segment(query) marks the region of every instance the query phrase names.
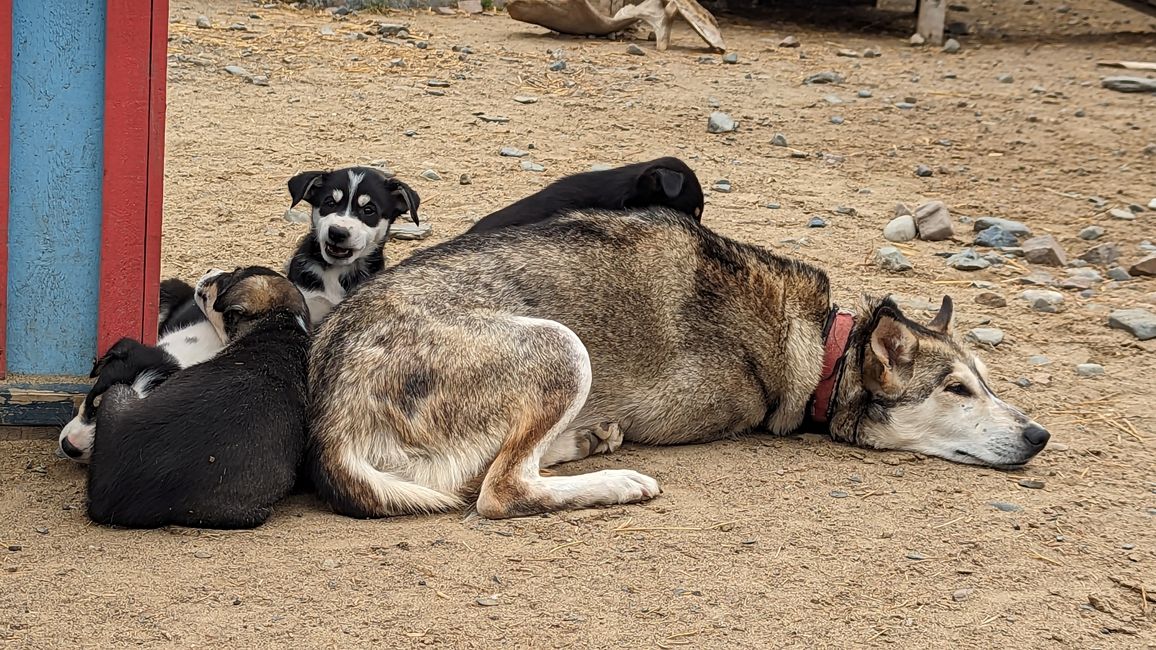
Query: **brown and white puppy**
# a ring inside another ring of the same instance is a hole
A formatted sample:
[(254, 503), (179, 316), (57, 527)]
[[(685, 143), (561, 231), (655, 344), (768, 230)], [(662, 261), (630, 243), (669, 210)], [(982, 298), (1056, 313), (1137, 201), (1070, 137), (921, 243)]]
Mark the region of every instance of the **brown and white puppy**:
[(317, 334), (310, 356), (310, 452), (314, 485), (336, 511), (361, 518), (459, 508), (476, 496), (478, 513), (489, 518), (650, 499), (661, 492), (655, 479), (630, 470), (608, 470), (573, 476), (541, 476), (541, 467), (617, 448), (624, 440), (659, 445), (709, 441), (748, 432), (793, 433), (810, 419), (837, 440), (875, 448), (912, 450), (966, 463), (1008, 467), (1024, 464), (1047, 444), (1047, 431), (993, 394), (980, 361), (952, 337), (950, 300), (930, 324), (911, 322), (890, 299), (867, 299), (857, 318), (832, 307), (828, 276), (818, 268), (718, 235), (681, 214), (653, 208), (631, 213), (580, 212), (524, 227), (463, 236), (418, 253), (370, 281), (335, 310)]
[(88, 517), (100, 524), (139, 528), (175, 525), (215, 528), (245, 528), (260, 525), (271, 514), (273, 505), (288, 493), (295, 483), (305, 441), (306, 357), (309, 344), (308, 311), (301, 293), (285, 278), (268, 268), (251, 267), (228, 273), (213, 270), (198, 283), (195, 298), (226, 347), (212, 359), (177, 372), (142, 398), (127, 385), (112, 386), (105, 394), (96, 420), (100, 435), (96, 437), (89, 472)]

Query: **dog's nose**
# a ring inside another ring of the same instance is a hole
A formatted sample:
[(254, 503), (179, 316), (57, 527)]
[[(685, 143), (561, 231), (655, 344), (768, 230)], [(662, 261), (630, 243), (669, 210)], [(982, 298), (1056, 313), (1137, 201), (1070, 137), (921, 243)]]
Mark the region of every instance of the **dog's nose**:
[(328, 231), (328, 237), (331, 243), (342, 243), (349, 239), (350, 235), (350, 231), (348, 229), (337, 226), (331, 226)]
[(1023, 436), (1026, 441), (1034, 447), (1043, 448), (1050, 438), (1050, 433), (1042, 427), (1033, 423), (1024, 429)]
[(69, 458), (76, 459), (83, 456), (83, 451), (73, 445), (67, 437), (63, 437), (60, 442), (60, 448)]

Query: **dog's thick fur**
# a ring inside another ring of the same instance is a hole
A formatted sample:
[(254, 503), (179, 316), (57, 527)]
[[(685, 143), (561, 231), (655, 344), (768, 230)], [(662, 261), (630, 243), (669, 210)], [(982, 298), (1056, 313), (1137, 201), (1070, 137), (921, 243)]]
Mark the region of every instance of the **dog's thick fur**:
[[(336, 511), (360, 518), (435, 511), (462, 506), (476, 493), (478, 513), (487, 517), (508, 517), (566, 508), (639, 501), (661, 492), (654, 479), (628, 470), (609, 470), (576, 476), (540, 476), (540, 467), (615, 449), (624, 440), (655, 444), (703, 442), (756, 430), (782, 434), (798, 431), (821, 375), (825, 326), (832, 311), (828, 278), (820, 269), (724, 238), (680, 214), (654, 209), (629, 213), (575, 213), (523, 228), (462, 237), (418, 253), (370, 281), (334, 311), (315, 339), (310, 358), (311, 418), (310, 460), (317, 489)], [(928, 326), (909, 321), (891, 300), (867, 301), (846, 352), (829, 430), (834, 439), (871, 447), (915, 450), (960, 461), (1002, 466), (1023, 464), (1042, 448), (1048, 433), (990, 393), (981, 364), (950, 336), (951, 301)]]
[(307, 308), (299, 291), (278, 273), (259, 266), (228, 273), (213, 272), (197, 286), (197, 300), (228, 347), (213, 359), (178, 372), (143, 398), (124, 385), (114, 386), (107, 391), (97, 417), (98, 430), (88, 479), (88, 515), (99, 524), (141, 528), (175, 525), (215, 528), (246, 528), (262, 524), (272, 512), (272, 506), (293, 488), (305, 441), (305, 364), (309, 340)]
[(636, 208), (667, 207), (700, 221), (704, 205), (704, 197), (699, 180), (693, 170), (678, 158), (665, 157), (608, 170), (584, 172), (559, 179), (538, 192), (484, 217), (474, 224), (467, 232), (472, 233), (535, 223), (571, 210), (588, 210), (597, 209), (616, 210)]

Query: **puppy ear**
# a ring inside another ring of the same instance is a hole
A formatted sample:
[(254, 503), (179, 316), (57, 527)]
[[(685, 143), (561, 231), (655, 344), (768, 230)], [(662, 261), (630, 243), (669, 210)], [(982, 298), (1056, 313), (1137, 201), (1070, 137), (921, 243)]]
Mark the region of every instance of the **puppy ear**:
[(323, 171), (306, 171), (293, 176), (288, 182), (288, 189), (291, 196), (291, 208), (298, 204), (300, 201), (305, 200), (314, 205), (316, 191), (326, 173)]
[(239, 323), (246, 314), (245, 308), (241, 305), (234, 305), (227, 306), (222, 313), (222, 320), (226, 334), (231, 338), (235, 332)]
[[(416, 225), (420, 225), (418, 213), (418, 208), (420, 204), (420, 197), (414, 190), (402, 181), (395, 179), (391, 179), (386, 183), (392, 197), (401, 205), (405, 205), (411, 221)], [(398, 215), (394, 215), (394, 218), (402, 213), (399, 210)]]
[(665, 197), (671, 199), (676, 198), (682, 191), (685, 181), (684, 175), (680, 172), (671, 169), (660, 167), (650, 169), (645, 174), (650, 178), (655, 188), (660, 190)]
[(918, 339), (899, 314), (886, 309), (878, 315), (865, 352), (862, 372), (864, 386), (874, 394), (893, 396), (901, 394), (911, 373), (911, 366), (918, 348)]
[(929, 323), (927, 327), (934, 331), (950, 335), (952, 330), (953, 304), (952, 299), (945, 294), (942, 299), (940, 308), (934, 317)]
[(132, 349), (140, 345), (137, 341), (128, 337), (123, 337), (115, 343), (100, 357), (95, 360), (89, 376), (91, 378), (96, 378), (111, 361), (124, 359), (128, 357)]

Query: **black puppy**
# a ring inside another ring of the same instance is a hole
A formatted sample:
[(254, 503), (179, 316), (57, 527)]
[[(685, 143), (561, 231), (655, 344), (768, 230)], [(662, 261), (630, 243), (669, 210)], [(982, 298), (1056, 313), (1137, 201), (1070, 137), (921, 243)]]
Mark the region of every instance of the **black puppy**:
[(287, 279), (267, 268), (251, 267), (228, 273), (212, 271), (197, 284), (197, 301), (227, 347), (211, 360), (179, 371), (142, 399), (128, 386), (113, 386), (105, 394), (97, 419), (98, 431), (89, 472), (88, 517), (100, 524), (142, 528), (176, 525), (215, 528), (248, 528), (262, 524), (272, 512), (272, 506), (292, 490), (302, 457), (305, 435), (306, 359), (309, 343), (308, 312), (302, 295)]
[(354, 288), (381, 270), (384, 265), (383, 249), (393, 222), (406, 213), (415, 224), (419, 224), (418, 209), (421, 199), (411, 187), (394, 178), (389, 178), (379, 170), (366, 167), (353, 167), (329, 171), (309, 171), (300, 173), (288, 181), (292, 207), (304, 200), (312, 206), (311, 231), (300, 243), (287, 268), (287, 276), (302, 292), (309, 307), (312, 325), (316, 326)]
[(612, 210), (660, 206), (675, 209), (700, 222), (704, 204), (703, 192), (697, 176), (685, 163), (675, 157), (665, 157), (650, 161), (628, 165), (608, 170), (585, 172), (561, 178), (538, 192), (486, 216), (473, 225), (467, 232), (482, 232), (510, 226), (520, 226), (541, 221), (569, 210), (592, 209), (605, 209)]

